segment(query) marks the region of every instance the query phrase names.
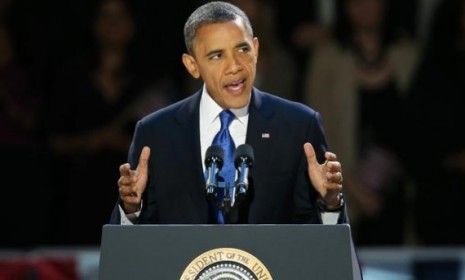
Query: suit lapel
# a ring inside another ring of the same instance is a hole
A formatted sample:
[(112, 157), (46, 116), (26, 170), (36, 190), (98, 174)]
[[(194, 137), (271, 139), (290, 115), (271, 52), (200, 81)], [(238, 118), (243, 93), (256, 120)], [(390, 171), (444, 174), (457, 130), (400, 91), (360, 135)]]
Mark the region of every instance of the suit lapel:
[(183, 150), (187, 153), (182, 160), (187, 160), (185, 164), (188, 164), (192, 170), (192, 176), (185, 174), (179, 174), (179, 176), (185, 176), (193, 180), (185, 187), (189, 189), (189, 195), (193, 201), (193, 205), (196, 205), (197, 213), (202, 220), (206, 221), (208, 218), (208, 206), (205, 197), (205, 179), (203, 173), (203, 164), (201, 158), (199, 123), (199, 107), (201, 94), (201, 90), (195, 94), (184, 104), (180, 108), (177, 113), (176, 118), (180, 126), (182, 133), (179, 134), (182, 139), (180, 139), (181, 146), (185, 147)]
[[(186, 152), (184, 160), (191, 164), (192, 172), (192, 177), (185, 174), (180, 174), (180, 176), (187, 176), (192, 178), (192, 182), (188, 183), (189, 194), (196, 208), (197, 215), (204, 221), (208, 221), (208, 205), (205, 196), (205, 180), (203, 172), (203, 164), (201, 159), (201, 155), (199, 123), (199, 109), (201, 90), (186, 101), (179, 109), (176, 115), (176, 119), (179, 124), (180, 133), (180, 137), (188, 137), (180, 140), (184, 149), (181, 149)], [(266, 96), (254, 87), (251, 102), (249, 108), (249, 115), (246, 142), (252, 146), (254, 150), (255, 160), (256, 158), (254, 169), (256, 173), (263, 173), (262, 170), (266, 170), (271, 152), (274, 147), (272, 139), (273, 134), (271, 122), (274, 113), (272, 108), (266, 100)]]
[(274, 114), (272, 106), (269, 105), (264, 94), (255, 88), (253, 90), (252, 101), (249, 108), (249, 116), (247, 132), (246, 143), (250, 144), (254, 150), (255, 164), (254, 169), (254, 173), (262, 173), (261, 171), (266, 169), (269, 162), (269, 157), (273, 150), (273, 134), (271, 121)]

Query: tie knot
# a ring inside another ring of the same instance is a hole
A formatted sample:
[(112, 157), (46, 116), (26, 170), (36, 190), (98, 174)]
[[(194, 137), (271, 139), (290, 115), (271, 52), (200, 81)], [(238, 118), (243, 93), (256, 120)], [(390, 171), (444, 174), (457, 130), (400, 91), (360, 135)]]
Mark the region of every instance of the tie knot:
[(231, 123), (234, 118), (234, 114), (230, 111), (228, 110), (224, 110), (219, 114), (221, 123), (221, 129), (227, 129)]

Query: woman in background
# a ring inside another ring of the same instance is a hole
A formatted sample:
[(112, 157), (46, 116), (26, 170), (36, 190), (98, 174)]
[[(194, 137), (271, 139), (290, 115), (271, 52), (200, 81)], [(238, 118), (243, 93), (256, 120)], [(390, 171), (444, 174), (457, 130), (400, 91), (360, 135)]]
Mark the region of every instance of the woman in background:
[(385, 244), (399, 244), (403, 242), (405, 210), (404, 189), (407, 181), (402, 158), (405, 137), (403, 121), (404, 100), (407, 94), (412, 74), (416, 65), (417, 49), (410, 39), (397, 31), (389, 21), (389, 6), (387, 1), (379, 0), (342, 0), (337, 3), (338, 10), (334, 34), (318, 46), (308, 64), (306, 101), (322, 113), (330, 147), (337, 153), (346, 175), (345, 190), (351, 205), (351, 221), (356, 242), (362, 245)]

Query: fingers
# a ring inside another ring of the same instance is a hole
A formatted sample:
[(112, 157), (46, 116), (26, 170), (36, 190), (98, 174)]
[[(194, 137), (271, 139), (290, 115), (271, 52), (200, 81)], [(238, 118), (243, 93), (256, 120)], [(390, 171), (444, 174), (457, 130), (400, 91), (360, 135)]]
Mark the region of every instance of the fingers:
[(304, 150), (307, 160), (308, 164), (313, 165), (318, 164), (316, 157), (315, 151), (312, 145), (308, 142), (304, 144)]
[(140, 204), (141, 200), (141, 193), (139, 192), (135, 183), (137, 180), (137, 173), (136, 175), (134, 171), (133, 176), (126, 177), (122, 175), (118, 181), (120, 199), (126, 204), (124, 205), (134, 205), (131, 209), (135, 207)]
[(118, 181), (118, 185), (129, 185), (134, 184), (137, 180), (138, 175), (137, 171), (131, 170), (129, 170), (129, 174), (128, 175), (124, 175), (120, 176), (119, 180)]
[(331, 172), (341, 172), (342, 168), (340, 162), (336, 161), (326, 161), (325, 163), (326, 171)]
[(343, 181), (342, 173), (340, 172), (335, 172), (333, 173), (330, 172), (326, 173), (326, 178), (327, 182), (331, 183), (340, 184), (342, 185)]
[(148, 146), (144, 146), (142, 150), (139, 158), (139, 162), (137, 168), (137, 170), (147, 170), (148, 163), (150, 155), (150, 149)]
[(147, 175), (148, 163), (150, 155), (150, 147), (144, 146), (141, 152), (136, 170), (131, 170), (131, 167), (129, 163), (122, 164), (119, 168), (120, 173), (120, 177), (118, 180), (119, 194), (122, 201), (124, 210), (128, 213), (137, 211), (140, 207), (141, 199), (143, 193), (147, 182)]
[(327, 151), (325, 154), (325, 159), (328, 161), (336, 161), (337, 159), (337, 158), (336, 154), (335, 154), (331, 152)]
[(343, 186), (342, 187), (343, 181), (343, 179), (342, 172), (338, 171), (336, 172), (326, 172), (325, 177), (326, 175), (326, 179), (324, 183), (324, 187), (326, 191), (326, 193), (337, 193), (342, 192)]
[(130, 165), (129, 163), (125, 163), (125, 164), (120, 165), (119, 169), (121, 177), (122, 176), (130, 176)]
[(326, 194), (327, 193), (337, 193), (342, 192), (343, 188), (342, 184), (339, 184), (326, 182), (325, 185)]
[(121, 165), (119, 169), (120, 171), (120, 177), (118, 181), (119, 192), (122, 199), (126, 196), (133, 196), (135, 193), (137, 196), (137, 192), (135, 184), (137, 180), (138, 174), (138, 172), (130, 169), (130, 163), (126, 163)]
[(325, 158), (326, 160), (324, 166), (325, 164), (326, 171), (333, 172), (341, 172), (342, 169), (341, 164), (338, 160), (337, 162), (337, 155), (331, 152), (326, 152), (325, 154)]
[(123, 203), (122, 204), (123, 208), (126, 213), (133, 213), (139, 210), (140, 210), (141, 200), (142, 200), (141, 195), (135, 192), (126, 192), (122, 191), (121, 193), (120, 191), (120, 198)]
[(136, 192), (130, 187), (121, 187), (119, 191), (120, 195), (120, 196), (124, 197), (127, 196), (134, 197), (132, 196), (137, 196), (137, 192)]
[(120, 177), (118, 181), (118, 185), (127, 185), (135, 183), (137, 180), (138, 172), (135, 170), (131, 170), (130, 168), (130, 164), (128, 163), (124, 163), (126, 164), (121, 165), (119, 169), (120, 171)]
[(325, 175), (325, 179), (323, 185), (325, 191), (323, 196), (326, 202), (330, 202), (332, 205), (332, 201), (336, 199), (337, 195), (342, 192), (343, 186), (343, 179), (341, 167), (340, 163), (336, 161), (327, 161), (324, 165), (326, 170)]
[(311, 143), (304, 143), (304, 149), (308, 164), (308, 174), (312, 184), (317, 191), (324, 200), (331, 202), (336, 199), (338, 195), (342, 192), (343, 185), (342, 169), (341, 165), (337, 158), (336, 154), (329, 152), (325, 152), (325, 161), (323, 164), (319, 164), (317, 160), (315, 151)]
[[(337, 160), (337, 155), (331, 152), (326, 152), (325, 155), (325, 160), (326, 158), (325, 164), (329, 169), (330, 170), (338, 171), (341, 167), (339, 162)], [(304, 149), (307, 159), (308, 163), (313, 164), (318, 164), (315, 151), (311, 143), (308, 142), (304, 144)]]
[(323, 183), (325, 188), (327, 192), (338, 191), (338, 192), (342, 191), (343, 188), (342, 183), (342, 177), (338, 176), (331, 175), (330, 179), (329, 176), (326, 181)]

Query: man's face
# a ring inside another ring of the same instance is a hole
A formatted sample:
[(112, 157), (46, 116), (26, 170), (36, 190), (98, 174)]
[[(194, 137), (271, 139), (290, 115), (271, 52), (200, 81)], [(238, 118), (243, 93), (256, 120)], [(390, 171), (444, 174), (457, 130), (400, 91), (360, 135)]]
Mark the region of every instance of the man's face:
[(95, 33), (100, 44), (104, 46), (119, 47), (127, 45), (134, 35), (134, 24), (130, 12), (122, 0), (107, 0), (102, 2), (97, 20), (96, 20), (94, 28)]
[(199, 27), (193, 43), (193, 55), (183, 54), (183, 62), (190, 74), (195, 78), (202, 78), (206, 85), (208, 91), (212, 98), (222, 107), (226, 109), (243, 107), (249, 102), (253, 84), (255, 78), (258, 53), (258, 39), (250, 36), (247, 32), (241, 20), (237, 19), (238, 20), (221, 23), (209, 24)]
[(379, 0), (349, 0), (347, 5), (349, 17), (352, 23), (356, 29), (366, 29), (370, 30), (373, 29), (378, 28), (381, 23), (383, 16), (384, 10), (383, 1)]

